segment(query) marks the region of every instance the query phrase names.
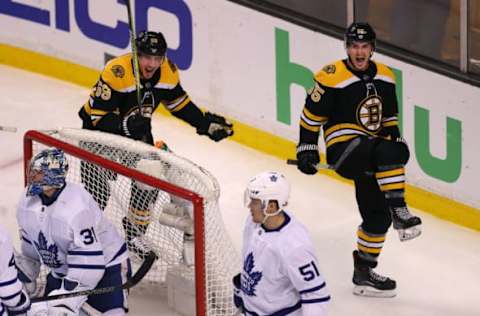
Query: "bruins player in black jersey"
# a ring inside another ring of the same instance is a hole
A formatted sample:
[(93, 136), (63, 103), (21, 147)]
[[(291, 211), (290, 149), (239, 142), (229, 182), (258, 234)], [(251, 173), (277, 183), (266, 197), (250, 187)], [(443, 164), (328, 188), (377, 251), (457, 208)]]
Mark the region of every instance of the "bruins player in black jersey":
[(393, 220), (393, 228), (399, 231), (400, 241), (408, 240), (420, 236), (420, 218), (412, 215), (407, 208), (404, 197), (405, 179), (404, 168), (409, 158), (409, 150), (407, 144), (401, 137), (398, 125), (398, 110), (394, 74), (388, 67), (371, 59), (375, 48), (376, 34), (368, 23), (353, 23), (348, 28), (345, 35), (345, 45), (348, 57), (326, 66), (315, 75), (313, 88), (308, 91), (300, 122), (300, 137), (297, 149), (298, 169), (307, 174), (314, 174), (318, 171), (314, 166), (319, 163), (318, 141), (320, 129), (322, 128), (327, 152), (327, 162), (334, 166), (337, 174), (354, 181), (357, 201), (362, 220), (357, 232), (357, 250), (353, 251), (354, 261), (354, 293), (359, 295), (391, 297), (395, 295), (396, 281), (373, 272), (388, 230)]
[[(82, 120), (84, 129), (95, 130), (121, 135), (136, 140), (140, 140), (152, 145), (154, 144), (151, 128), (151, 120), (152, 114), (161, 103), (175, 116), (195, 127), (198, 134), (207, 136), (214, 141), (219, 141), (233, 134), (232, 124), (223, 117), (209, 112), (203, 113), (191, 100), (180, 84), (179, 73), (176, 64), (166, 57), (167, 44), (163, 34), (159, 32), (144, 31), (139, 33), (136, 42), (140, 75), (141, 97), (141, 105), (138, 104), (133, 65), (133, 61), (131, 53), (110, 60), (103, 69), (99, 79), (92, 89), (89, 99), (80, 109), (79, 115)], [(123, 222), (127, 235), (127, 245), (138, 254), (140, 249), (134, 245), (138, 232), (145, 232), (150, 219), (149, 204), (157, 198), (158, 190), (142, 190), (133, 180), (130, 201), (130, 211), (129, 216), (124, 218)], [(88, 190), (93, 196), (102, 209), (106, 207), (110, 194), (109, 180), (115, 180), (117, 175), (106, 172), (98, 172), (99, 167), (92, 164), (82, 163), (82, 180)], [(106, 178), (95, 177), (99, 174), (107, 174)]]

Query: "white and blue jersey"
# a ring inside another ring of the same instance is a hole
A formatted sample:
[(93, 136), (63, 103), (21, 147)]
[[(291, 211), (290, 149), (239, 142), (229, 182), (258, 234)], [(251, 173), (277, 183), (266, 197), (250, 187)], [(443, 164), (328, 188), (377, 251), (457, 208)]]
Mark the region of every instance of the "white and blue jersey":
[[(22, 242), (22, 253), (36, 260), (49, 267), (54, 276), (59, 276), (77, 282), (82, 289), (92, 289), (108, 277), (107, 273), (114, 270), (120, 270), (121, 265), (126, 265), (128, 257), (127, 248), (124, 240), (113, 225), (105, 216), (91, 196), (81, 184), (67, 183), (53, 198), (47, 199), (42, 195), (30, 196), (23, 195), (18, 205), (17, 216)], [(47, 284), (47, 288), (52, 286)]]
[(243, 301), (245, 314), (257, 316), (271, 315), (280, 316), (286, 315), (293, 316), (321, 316), (325, 315), (330, 296), (327, 290), (325, 281), (319, 271), (319, 267), (312, 242), (305, 227), (288, 213), (284, 212), (286, 219), (282, 226), (274, 230), (268, 230), (264, 226), (253, 222), (251, 216), (248, 217), (244, 230), (242, 256), (243, 260), (243, 269), (241, 275), (241, 294)]
[(7, 308), (16, 306), (20, 302), (23, 285), (18, 278), (18, 274), (15, 265), (14, 254), (12, 242), (6, 230), (0, 224), (0, 316), (8, 315)]

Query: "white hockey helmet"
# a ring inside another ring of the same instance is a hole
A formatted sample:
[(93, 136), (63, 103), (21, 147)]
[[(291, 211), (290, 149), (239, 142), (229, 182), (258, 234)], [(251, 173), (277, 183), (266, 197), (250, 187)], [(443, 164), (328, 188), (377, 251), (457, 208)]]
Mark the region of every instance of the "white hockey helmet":
[(273, 171), (268, 171), (266, 172), (262, 172), (251, 179), (248, 184), (245, 193), (245, 203), (247, 207), (252, 199), (258, 199), (262, 201), (263, 208), (265, 209), (269, 201), (277, 201), (280, 212), (287, 205), (290, 192), (290, 186), (285, 177), (280, 173)]

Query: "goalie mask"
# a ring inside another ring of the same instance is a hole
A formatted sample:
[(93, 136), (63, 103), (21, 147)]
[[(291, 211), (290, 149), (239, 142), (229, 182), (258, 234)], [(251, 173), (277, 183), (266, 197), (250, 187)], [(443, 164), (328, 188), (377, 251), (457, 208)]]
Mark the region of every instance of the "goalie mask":
[[(288, 203), (290, 187), (285, 177), (281, 174), (277, 172), (264, 172), (259, 174), (250, 180), (245, 191), (244, 200), (246, 206), (248, 207), (253, 199), (257, 199), (261, 201), (263, 212), (265, 216), (264, 222), (268, 217), (278, 215)], [(274, 213), (266, 213), (267, 206), (269, 201), (277, 201), (278, 205), (278, 210)]]
[(28, 170), (28, 182), (27, 195), (30, 196), (41, 194), (45, 189), (56, 188), (62, 188), (65, 184), (65, 180), (68, 169), (68, 163), (62, 150), (54, 148), (48, 149), (42, 151), (33, 158), (30, 162)]

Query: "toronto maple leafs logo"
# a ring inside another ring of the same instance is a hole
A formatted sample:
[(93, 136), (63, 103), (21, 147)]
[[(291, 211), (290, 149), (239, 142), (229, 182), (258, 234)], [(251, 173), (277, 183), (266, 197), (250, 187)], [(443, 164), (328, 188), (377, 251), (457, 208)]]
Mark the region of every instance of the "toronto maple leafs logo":
[(270, 176), (270, 180), (271, 182), (275, 182), (279, 179), (278, 178), (275, 174)]
[(58, 259), (58, 249), (54, 242), (52, 245), (48, 245), (47, 239), (46, 239), (44, 234), (40, 231), (39, 235), (38, 236), (38, 242), (34, 240), (34, 243), (41, 257), (44, 264), (51, 268), (57, 268), (61, 266), (61, 264), (59, 260)]
[(242, 280), (241, 288), (244, 293), (250, 296), (256, 296), (255, 291), (258, 284), (262, 277), (262, 271), (253, 271), (254, 267), (254, 260), (253, 253), (249, 253), (245, 261), (243, 269), (245, 273), (242, 276)]

